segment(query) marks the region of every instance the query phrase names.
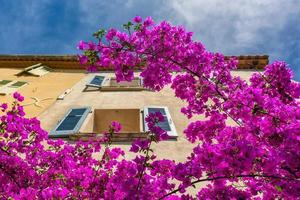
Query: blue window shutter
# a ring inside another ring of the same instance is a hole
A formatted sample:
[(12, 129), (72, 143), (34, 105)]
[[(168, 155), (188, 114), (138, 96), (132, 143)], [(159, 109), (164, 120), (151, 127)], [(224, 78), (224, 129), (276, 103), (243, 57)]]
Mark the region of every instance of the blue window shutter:
[(89, 86), (96, 87), (101, 87), (105, 79), (105, 78), (106, 77), (97, 75), (93, 77), (88, 84), (85, 85)]
[(75, 108), (77, 109), (72, 109), (70, 113), (68, 114), (71, 116), (83, 115), (87, 108)]
[(170, 138), (176, 138), (178, 135), (176, 131), (175, 126), (171, 118), (168, 108), (163, 106), (145, 106), (144, 109), (144, 123), (145, 131), (149, 131), (148, 126), (147, 128), (147, 123), (145, 122), (145, 118), (151, 113), (160, 112), (164, 117), (164, 121), (162, 122), (157, 123), (157, 125), (161, 128), (166, 131)]
[(79, 130), (82, 124), (86, 118), (91, 109), (90, 107), (85, 107), (81, 108), (71, 108), (62, 119), (54, 129), (49, 133), (49, 137), (68, 137), (69, 134), (77, 133)]
[(56, 131), (69, 131), (67, 130), (72, 131), (74, 129), (81, 118), (83, 116), (76, 116), (68, 115), (70, 116), (66, 116), (60, 125), (57, 127)]

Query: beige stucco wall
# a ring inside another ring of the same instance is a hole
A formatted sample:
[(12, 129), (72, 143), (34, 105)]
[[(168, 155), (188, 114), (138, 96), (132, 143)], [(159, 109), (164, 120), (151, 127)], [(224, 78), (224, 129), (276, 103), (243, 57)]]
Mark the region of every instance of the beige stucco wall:
[[(168, 87), (159, 92), (145, 91), (102, 91), (97, 90), (84, 92), (85, 85), (95, 74), (88, 74), (84, 71), (75, 70), (56, 70), (42, 77), (24, 76), (18, 77), (14, 75), (21, 69), (11, 69), (0, 68), (0, 79), (27, 81), (29, 84), (19, 90), (20, 93), (25, 96), (24, 105), (35, 101), (30, 97), (36, 97), (40, 99), (52, 97), (52, 99), (41, 102), (42, 108), (33, 105), (25, 106), (26, 115), (29, 117), (37, 116), (40, 120), (43, 128), (48, 131), (55, 127), (60, 119), (64, 116), (68, 109), (74, 107), (89, 106), (93, 109), (141, 109), (145, 106), (150, 105), (163, 106), (167, 106), (178, 134), (177, 140), (164, 141), (153, 145), (154, 151), (159, 159), (165, 158), (174, 160), (178, 162), (185, 161), (192, 151), (193, 147), (198, 144), (192, 144), (188, 142), (183, 133), (184, 130), (190, 121), (179, 110), (186, 104), (175, 97), (173, 91)], [(92, 132), (94, 128), (94, 113), (90, 113), (80, 129), (83, 132)], [(125, 158), (133, 158), (134, 154), (129, 153), (130, 143), (116, 143), (114, 146), (120, 147), (127, 152)], [(247, 80), (253, 71), (240, 70), (232, 73), (238, 75)], [(68, 88), (72, 89), (71, 93), (66, 96), (63, 100), (55, 100), (59, 95)], [(12, 96), (0, 96), (0, 103), (13, 101)], [(195, 194), (198, 188), (203, 187), (206, 183), (197, 184), (197, 189), (190, 188), (188, 191), (192, 194)], [(114, 73), (96, 73), (110, 77), (114, 77)]]
[[(73, 107), (90, 106), (94, 109), (128, 108), (141, 109), (145, 106), (149, 105), (164, 106), (168, 107), (173, 121), (175, 125), (178, 135), (177, 141), (172, 140), (162, 142), (154, 146), (155, 151), (159, 158), (166, 158), (178, 161), (184, 161), (187, 156), (191, 153), (194, 144), (189, 143), (183, 135), (183, 131), (190, 121), (179, 110), (186, 104), (175, 97), (173, 91), (168, 87), (159, 92), (145, 91), (112, 91), (102, 92), (98, 90), (86, 92), (83, 92), (85, 85), (95, 74), (87, 74), (72, 87), (72, 92), (66, 96), (64, 100), (54, 102), (49, 108), (42, 113), (39, 117), (42, 123), (43, 128), (49, 131), (53, 128), (64, 115), (68, 109)], [(88, 116), (81, 129), (81, 131), (88, 132), (93, 132), (93, 113)], [(252, 71), (241, 71), (232, 72), (236, 75), (240, 75), (244, 79), (248, 79)], [(131, 148), (129, 143), (123, 143), (114, 145), (120, 147), (127, 151)], [(97, 73), (97, 74), (112, 77), (115, 75), (111, 73)], [(126, 156), (131, 157), (131, 153)]]
[[(14, 74), (19, 73), (21, 69), (13, 68), (0, 68), (0, 80), (8, 80), (25, 81), (29, 83), (18, 90), (25, 98), (25, 100), (22, 105), (31, 104), (32, 105), (23, 106), (28, 117), (32, 117), (37, 116), (55, 102), (57, 97), (64, 91), (68, 88), (70, 88), (85, 76), (85, 70), (69, 70), (67, 71), (55, 70), (41, 77), (36, 77), (28, 75), (17, 76)], [(12, 93), (11, 95), (0, 95), (0, 103), (13, 103)], [(39, 104), (41, 107), (36, 106), (32, 104), (36, 101), (31, 97), (39, 98), (37, 99), (43, 100)], [(42, 99), (48, 98), (45, 100)]]

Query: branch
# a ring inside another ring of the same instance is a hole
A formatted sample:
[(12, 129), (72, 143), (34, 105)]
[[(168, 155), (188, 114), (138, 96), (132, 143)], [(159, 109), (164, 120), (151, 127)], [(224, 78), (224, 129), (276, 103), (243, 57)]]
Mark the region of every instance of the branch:
[[(215, 90), (217, 93), (223, 100), (225, 103), (228, 99), (228, 97), (224, 96), (219, 90), (218, 84), (208, 78), (203, 75), (199, 75), (188, 68), (184, 66), (180, 63), (171, 58), (169, 58), (163, 57), (166, 59), (174, 63), (179, 66), (183, 69), (187, 71), (191, 74), (199, 78), (202, 78), (213, 84), (214, 84), (215, 88)], [(227, 112), (220, 107), (218, 108), (220, 109), (229, 117), (236, 123), (237, 123), (238, 126), (242, 126), (242, 123), (241, 123), (232, 116)]]
[(141, 180), (143, 176), (146, 169), (146, 165), (148, 160), (150, 148), (152, 141), (152, 139), (151, 139), (148, 147), (146, 151), (145, 159), (143, 163), (143, 167), (141, 172), (139, 178), (136, 190), (137, 190), (137, 193), (141, 187)]
[[(278, 176), (274, 175), (262, 175), (256, 174), (258, 175), (253, 175), (247, 174), (249, 175), (245, 175), (229, 176), (223, 176), (211, 178), (199, 179), (192, 182), (191, 183), (188, 187), (196, 184), (196, 183), (208, 181), (213, 181), (222, 179), (239, 178), (254, 178), (258, 177), (265, 178), (277, 179), (293, 181), (300, 181), (299, 179), (294, 179), (283, 177)], [(182, 189), (187, 188), (187, 187), (178, 187), (178, 188), (170, 192), (159, 198), (159, 200), (166, 198), (166, 197), (176, 193)]]

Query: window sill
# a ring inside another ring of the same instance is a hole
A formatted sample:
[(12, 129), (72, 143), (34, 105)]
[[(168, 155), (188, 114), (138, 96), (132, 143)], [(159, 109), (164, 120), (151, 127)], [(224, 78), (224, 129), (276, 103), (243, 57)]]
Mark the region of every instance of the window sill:
[(146, 89), (142, 87), (122, 87), (106, 86), (102, 86), (100, 90), (103, 91), (141, 91)]
[[(112, 138), (112, 142), (131, 142), (136, 139), (143, 139), (147, 138), (148, 134), (144, 132), (126, 133), (124, 133), (120, 132), (122, 133), (117, 133), (113, 134)], [(72, 141), (78, 141), (76, 140), (87, 141), (93, 140), (98, 141), (102, 139), (100, 138), (104, 138), (104, 134), (88, 133), (77, 133), (75, 134), (71, 134), (69, 135), (69, 139)]]

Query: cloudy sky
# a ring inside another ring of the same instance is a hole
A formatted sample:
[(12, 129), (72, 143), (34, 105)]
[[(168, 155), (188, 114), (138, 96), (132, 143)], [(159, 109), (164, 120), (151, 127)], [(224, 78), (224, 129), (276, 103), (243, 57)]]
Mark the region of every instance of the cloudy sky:
[(271, 61), (282, 60), (288, 62), (293, 69), (297, 80), (300, 80), (300, 0), (237, 0), (233, 1), (215, 0), (118, 0), (15, 0), (0, 0), (0, 54), (72, 54), (77, 53), (76, 46), (79, 40), (90, 40), (92, 33), (100, 28), (107, 28), (112, 27), (121, 28), (121, 25), (136, 15), (147, 16), (152, 16), (156, 21), (167, 20), (174, 24), (186, 26), (188, 30), (194, 32), (194, 39), (202, 41), (209, 50), (221, 52), (226, 55), (246, 55), (269, 54)]

